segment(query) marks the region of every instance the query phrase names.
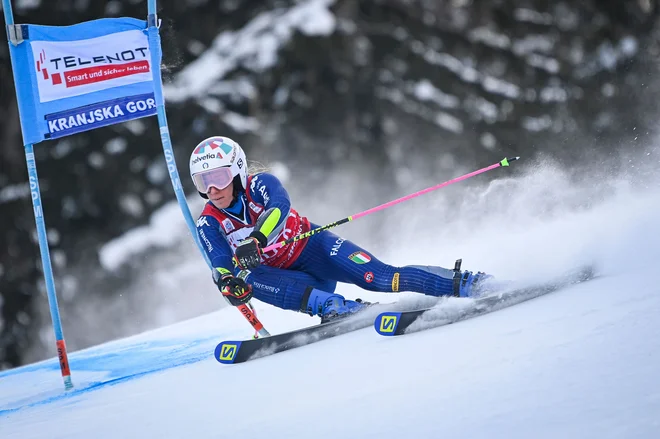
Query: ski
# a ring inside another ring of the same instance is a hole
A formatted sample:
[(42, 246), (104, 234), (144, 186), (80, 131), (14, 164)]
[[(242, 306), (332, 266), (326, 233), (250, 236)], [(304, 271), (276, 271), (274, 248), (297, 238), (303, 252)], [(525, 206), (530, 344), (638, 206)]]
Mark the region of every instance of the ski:
[[(572, 284), (593, 278), (593, 272), (589, 269), (557, 281), (535, 286), (506, 291), (496, 295), (488, 296), (473, 300), (465, 299), (465, 305), (458, 312), (441, 314), (444, 307), (437, 305), (410, 311), (410, 304), (401, 303), (383, 304), (375, 304), (355, 315), (324, 323), (262, 338), (237, 341), (222, 341), (215, 348), (214, 355), (217, 361), (223, 364), (238, 364), (293, 349), (369, 327), (373, 325), (379, 334), (389, 336), (402, 334), (444, 325), (509, 306), (555, 291)], [(381, 312), (388, 308), (390, 312)]]
[(441, 304), (416, 310), (399, 312), (385, 312), (378, 315), (374, 321), (374, 328), (378, 334), (385, 336), (395, 336), (402, 335), (442, 326), (485, 314), (514, 305), (560, 290), (569, 286), (590, 280), (595, 278), (594, 270), (590, 267), (549, 282), (526, 287), (513, 289), (467, 301), (455, 307), (445, 307)]
[(363, 311), (351, 316), (316, 325), (266, 337), (241, 341), (223, 341), (216, 346), (214, 354), (217, 361), (224, 364), (233, 364), (242, 363), (314, 343), (321, 340), (325, 340), (333, 337), (369, 327), (373, 324), (373, 320), (377, 314), (387, 308), (391, 309), (395, 304), (386, 305), (374, 304)]

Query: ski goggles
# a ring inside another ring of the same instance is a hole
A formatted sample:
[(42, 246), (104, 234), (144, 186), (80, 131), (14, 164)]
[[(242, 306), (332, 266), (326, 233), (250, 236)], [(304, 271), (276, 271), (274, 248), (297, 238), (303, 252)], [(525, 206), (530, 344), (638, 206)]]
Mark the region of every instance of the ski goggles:
[(193, 179), (196, 189), (200, 192), (206, 194), (211, 187), (215, 187), (216, 189), (221, 190), (227, 187), (232, 182), (233, 178), (232, 173), (229, 167), (223, 167), (205, 171), (193, 175)]

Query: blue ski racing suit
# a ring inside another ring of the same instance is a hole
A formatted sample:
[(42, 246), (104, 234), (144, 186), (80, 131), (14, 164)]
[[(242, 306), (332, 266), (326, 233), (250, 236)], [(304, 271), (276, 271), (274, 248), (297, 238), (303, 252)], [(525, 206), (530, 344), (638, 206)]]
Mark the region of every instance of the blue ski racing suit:
[(213, 267), (222, 275), (231, 274), (242, 279), (252, 287), (254, 298), (283, 309), (298, 311), (325, 317), (330, 313), (338, 314), (353, 313), (365, 305), (359, 302), (347, 300), (335, 293), (337, 282), (353, 284), (370, 291), (383, 292), (411, 291), (433, 296), (451, 296), (468, 297), (481, 274), (432, 266), (392, 266), (381, 261), (365, 249), (326, 230), (261, 255), (261, 265), (249, 270), (241, 270), (234, 265), (233, 258), (237, 245), (255, 230), (261, 231), (266, 238), (269, 246), (318, 227), (291, 207), (289, 195), (277, 177), (269, 173), (260, 173), (248, 177), (246, 190), (240, 192), (228, 209), (218, 209), (209, 200), (197, 222), (197, 232), (202, 246), (206, 251)]

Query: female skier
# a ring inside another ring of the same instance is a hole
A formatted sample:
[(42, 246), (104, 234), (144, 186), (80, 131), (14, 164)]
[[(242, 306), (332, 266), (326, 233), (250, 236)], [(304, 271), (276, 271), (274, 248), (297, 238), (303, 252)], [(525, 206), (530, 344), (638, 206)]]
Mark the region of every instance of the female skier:
[(212, 264), (214, 281), (225, 298), (234, 306), (246, 303), (253, 297), (280, 308), (316, 315), (324, 322), (356, 312), (367, 306), (367, 302), (347, 300), (334, 292), (337, 282), (351, 283), (369, 291), (386, 292), (412, 291), (434, 296), (449, 296), (468, 297), (474, 295), (480, 281), (490, 276), (483, 273), (462, 272), (458, 266), (453, 270), (432, 266), (409, 266), (397, 267), (385, 264), (361, 247), (326, 230), (272, 251), (262, 252), (263, 248), (318, 227), (291, 207), (288, 193), (277, 178), (269, 173), (248, 174), (246, 156), (239, 144), (226, 137), (210, 137), (197, 145), (190, 156), (190, 175), (201, 196), (208, 200), (196, 224), (200, 241)]

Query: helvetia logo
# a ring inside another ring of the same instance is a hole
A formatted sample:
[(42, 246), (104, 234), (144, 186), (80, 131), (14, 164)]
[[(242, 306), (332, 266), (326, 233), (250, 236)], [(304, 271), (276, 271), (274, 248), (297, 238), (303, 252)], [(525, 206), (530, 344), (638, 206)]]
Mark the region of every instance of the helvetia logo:
[(198, 155), (194, 160), (193, 158), (192, 164), (196, 164), (202, 161), (210, 160), (211, 159), (216, 158), (216, 155), (212, 153), (208, 153), (204, 155)]

